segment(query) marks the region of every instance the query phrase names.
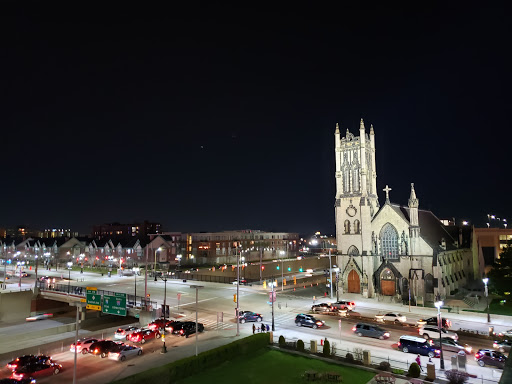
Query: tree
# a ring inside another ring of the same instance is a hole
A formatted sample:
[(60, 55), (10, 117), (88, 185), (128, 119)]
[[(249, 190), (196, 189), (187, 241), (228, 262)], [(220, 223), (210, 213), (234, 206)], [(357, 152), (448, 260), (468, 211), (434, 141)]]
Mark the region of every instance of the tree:
[(508, 246), (507, 246), (495, 261), (491, 270), (488, 274), (490, 291), (495, 294), (502, 295), (506, 292), (510, 292), (512, 290), (510, 286), (510, 279), (512, 275), (512, 244), (509, 242)]

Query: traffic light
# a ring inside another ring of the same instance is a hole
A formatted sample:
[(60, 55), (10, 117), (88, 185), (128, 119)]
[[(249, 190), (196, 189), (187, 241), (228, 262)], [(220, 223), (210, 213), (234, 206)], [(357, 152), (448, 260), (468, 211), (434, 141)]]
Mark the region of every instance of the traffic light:
[(291, 267), (288, 267), (288, 271), (290, 272), (291, 271)]
[(265, 270), (265, 266), (262, 266), (261, 269), (264, 270)]
[(299, 272), (303, 272), (303, 268), (301, 266), (299, 269)]
[(235, 293), (234, 296), (233, 300), (236, 304), (237, 300), (237, 296)]
[(286, 286), (286, 279), (283, 279), (283, 285)]
[(296, 276), (293, 276), (294, 285), (296, 285)]
[(277, 264), (276, 269), (279, 270), (280, 268), (279, 264), (278, 266)]

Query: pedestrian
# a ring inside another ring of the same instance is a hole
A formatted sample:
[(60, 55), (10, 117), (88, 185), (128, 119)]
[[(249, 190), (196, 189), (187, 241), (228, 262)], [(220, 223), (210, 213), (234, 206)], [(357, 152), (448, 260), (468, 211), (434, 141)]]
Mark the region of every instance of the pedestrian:
[(266, 326), (266, 330), (268, 333), (270, 329), (268, 323)]
[(418, 354), (415, 360), (416, 362), (419, 366), (421, 371), (423, 371), (423, 370), (421, 366), (421, 358), (419, 354)]
[(261, 328), (261, 332), (265, 332), (266, 327), (265, 326), (262, 322)]
[(255, 334), (256, 328), (255, 324), (253, 324), (252, 328), (253, 334)]

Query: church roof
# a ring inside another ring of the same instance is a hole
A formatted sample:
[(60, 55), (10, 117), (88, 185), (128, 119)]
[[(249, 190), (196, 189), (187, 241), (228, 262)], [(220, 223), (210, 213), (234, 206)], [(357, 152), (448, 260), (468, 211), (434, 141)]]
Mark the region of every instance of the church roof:
[[(454, 239), (450, 234), (442, 223), (431, 211), (427, 210), (418, 209), (418, 218), (420, 230), (420, 235), (435, 252), (445, 250), (441, 247), (442, 239), (444, 239), (446, 243), (446, 250), (454, 250), (458, 248)], [(391, 203), (390, 206), (396, 213), (410, 222), (409, 207)]]

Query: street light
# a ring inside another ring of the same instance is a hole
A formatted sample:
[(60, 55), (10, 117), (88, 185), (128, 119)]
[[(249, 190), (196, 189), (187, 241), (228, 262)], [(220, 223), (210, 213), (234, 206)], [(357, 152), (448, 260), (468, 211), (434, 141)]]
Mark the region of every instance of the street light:
[(239, 265), (241, 254), (241, 244), (240, 246), (240, 250), (239, 254), (237, 251), (237, 278), (236, 291), (237, 289), (236, 298), (236, 315), (237, 329), (236, 336), (239, 336), (240, 334), (239, 326), (240, 322), (239, 315), (239, 290), (240, 280)]
[(441, 308), (444, 304), (443, 301), (436, 301), (434, 304), (435, 306), (438, 310), (438, 325), (439, 335), (440, 355), (440, 369), (444, 370), (445, 369), (444, 362), (442, 344), (442, 337), (441, 333), (442, 323), (441, 312)]
[(168, 279), (161, 276), (161, 280), (164, 281), (164, 295), (163, 314), (164, 322), (163, 335), (164, 333), (163, 345), (161, 353), (167, 353), (167, 351), (165, 343), (165, 323), (167, 310), (166, 301), (166, 284)]
[(195, 308), (196, 312), (196, 320), (195, 339), (195, 356), (199, 355), (198, 354), (198, 291), (200, 288), (204, 288), (204, 286), (195, 285), (191, 285), (190, 288), (195, 288), (196, 292), (196, 304)]
[(76, 306), (76, 321), (75, 330), (74, 357), (73, 378), (73, 384), (76, 384), (77, 368), (77, 355), (78, 343), (79, 321), (79, 314), (82, 309), (86, 306), (86, 303), (78, 302), (73, 302), (69, 304), (72, 306)]
[(154, 280), (155, 282), (158, 281), (156, 273), (157, 257), (157, 252), (160, 252), (161, 251), (161, 247), (159, 247), (156, 251), (155, 249), (155, 254), (154, 271)]
[(68, 295), (70, 292), (70, 273), (72, 265), (72, 262), (70, 261), (67, 263), (68, 267)]
[(140, 269), (139, 267), (133, 267), (132, 269), (134, 273), (135, 280), (135, 284), (134, 289), (135, 287), (134, 298), (134, 304), (136, 308), (137, 288), (137, 274), (139, 273)]
[(486, 277), (487, 278), (483, 278), (482, 280), (485, 286), (486, 308), (487, 306), (487, 322), (490, 323), (490, 314), (489, 309), (488, 292), (488, 283), (489, 279)]

